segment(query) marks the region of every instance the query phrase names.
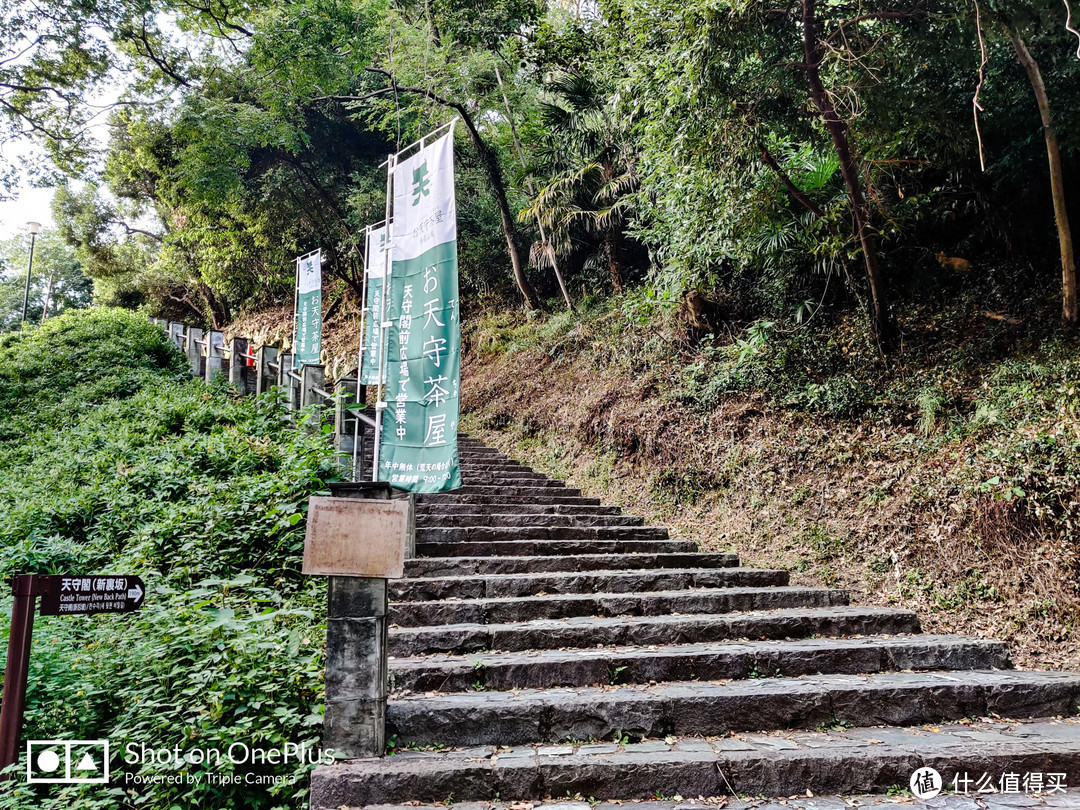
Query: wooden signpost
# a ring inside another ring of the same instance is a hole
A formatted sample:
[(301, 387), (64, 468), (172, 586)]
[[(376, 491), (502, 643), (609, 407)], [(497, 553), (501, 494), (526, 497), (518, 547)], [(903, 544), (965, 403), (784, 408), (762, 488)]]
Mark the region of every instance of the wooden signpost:
[[(109, 574), (91, 575), (16, 575), (12, 581), (14, 597), (0, 716), (0, 771), (17, 762), (24, 709), (36, 598), (41, 597), (40, 615), (82, 615), (104, 613), (127, 613), (135, 611), (143, 605), (146, 586), (138, 576)], [(13, 778), (9, 772), (3, 778)]]
[(310, 497), (303, 567), (304, 574), (329, 576), (325, 684), (324, 747), (351, 758), (385, 755), (385, 716), (388, 693), (388, 580), (403, 577), (405, 560), (413, 556), (415, 518), (411, 498), (394, 499), (388, 482), (330, 484), (333, 497)]

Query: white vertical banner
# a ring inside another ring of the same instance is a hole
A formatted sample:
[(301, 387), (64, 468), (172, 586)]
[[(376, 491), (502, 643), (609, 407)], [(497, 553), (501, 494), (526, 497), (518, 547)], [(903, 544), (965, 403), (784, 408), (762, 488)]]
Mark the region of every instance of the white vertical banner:
[(306, 364), (319, 364), (321, 357), (322, 308), (321, 295), (322, 280), (321, 273), (321, 251), (317, 250), (297, 259), (297, 276), (294, 341), (294, 367), (298, 368)]
[(378, 478), (402, 489), (420, 492), (437, 492), (461, 487), (457, 448), (460, 371), (460, 334), (452, 124), (449, 132), (427, 144), (421, 141), (419, 150), (406, 159), (393, 162), (393, 218), (391, 226), (392, 269), (388, 284), (388, 327), (386, 343), (386, 411), (382, 422)]
[(364, 327), (363, 344), (359, 384), (367, 386), (379, 384), (379, 365), (382, 330), (380, 326), (383, 315), (383, 298), (385, 294), (385, 280), (389, 272), (390, 258), (387, 244), (389, 233), (386, 225), (368, 228), (366, 243)]

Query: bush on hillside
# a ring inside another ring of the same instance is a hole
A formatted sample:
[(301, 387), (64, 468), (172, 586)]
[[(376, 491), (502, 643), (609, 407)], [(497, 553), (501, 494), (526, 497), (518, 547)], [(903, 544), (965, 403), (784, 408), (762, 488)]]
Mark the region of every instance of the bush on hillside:
[[(279, 400), (236, 397), (223, 382), (212, 386), (184, 378), (185, 360), (160, 330), (133, 314), (101, 309), (69, 314), (0, 343), (0, 386), (6, 412), (0, 445), (0, 574), (33, 573), (138, 574), (148, 584), (144, 609), (131, 615), (41, 617), (36, 621), (24, 739), (110, 739), (113, 775), (109, 788), (19, 785), (0, 797), (0, 808), (170, 808), (175, 807), (283, 808), (304, 806), (312, 747), (320, 737), (325, 590), (322, 582), (300, 576), (305, 499), (337, 475), (331, 446), (310, 424), (294, 425)], [(307, 745), (309, 758), (280, 765), (131, 764), (127, 747), (227, 750), (235, 744), (271, 750), (287, 743)], [(128, 775), (176, 774), (182, 771), (198, 781), (167, 785), (135, 785)], [(242, 777), (237, 784), (210, 784), (207, 776), (232, 771)], [(247, 773), (270, 782), (245, 783)]]

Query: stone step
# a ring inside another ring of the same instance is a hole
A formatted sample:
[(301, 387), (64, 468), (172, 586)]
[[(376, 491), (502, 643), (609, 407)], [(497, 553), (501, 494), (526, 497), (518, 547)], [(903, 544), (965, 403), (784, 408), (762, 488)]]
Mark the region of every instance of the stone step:
[(676, 568), (671, 569), (538, 573), (518, 573), (511, 575), (493, 575), (445, 576), (397, 580), (390, 583), (390, 598), (395, 601), (420, 601), (442, 599), (470, 599), (568, 593), (620, 593), (712, 587), (759, 587), (788, 585), (789, 575), (787, 571), (745, 568)]
[[(907, 804), (907, 794), (893, 795), (878, 793), (848, 797), (836, 795), (818, 796), (787, 796), (780, 802), (766, 802), (761, 799), (724, 796), (687, 799), (675, 794), (670, 801), (651, 798), (637, 800), (589, 801), (576, 795), (571, 798), (533, 801), (503, 797), (499, 802), (453, 802), (453, 810), (524, 810), (523, 805), (528, 804), (534, 810), (716, 810), (719, 806), (727, 810), (849, 810), (856, 807), (883, 810), (897, 810), (897, 804)], [(1024, 793), (1022, 788), (1003, 794), (978, 793), (977, 804), (973, 798), (976, 793), (973, 786), (968, 795), (944, 794), (936, 798), (931, 806), (939, 810), (1014, 810), (1021, 808), (1049, 810), (1053, 808), (1080, 809), (1080, 789), (1067, 789), (1050, 794), (1031, 792)], [(413, 804), (402, 805), (376, 804), (367, 806), (363, 810), (445, 810), (446, 804)]]
[(790, 609), (765, 612), (605, 618), (588, 617), (500, 624), (459, 624), (440, 627), (396, 628), (389, 635), (389, 654), (399, 657), (435, 653), (464, 654), (481, 650), (518, 651), (533, 649), (579, 648), (609, 645), (639, 646), (717, 641), (721, 640), (806, 638), (812, 636), (840, 636), (918, 633), (921, 628), (914, 612), (878, 607), (831, 607)]
[(660, 616), (762, 611), (795, 608), (843, 606), (850, 603), (847, 591), (821, 588), (793, 587), (739, 588), (741, 587), (616, 594), (569, 594), (392, 603), (389, 607), (390, 623), (400, 627), (423, 627), (462, 624), (502, 624), (547, 619), (630, 616)]
[(466, 484), (503, 484), (531, 486), (542, 486), (553, 482), (561, 486), (565, 486), (567, 482), (559, 481), (547, 475), (529, 470), (477, 470), (473, 468), (461, 468), (461, 480)]
[(479, 476), (475, 476), (473, 481), (464, 482), (462, 487), (452, 492), (468, 494), (508, 494), (541, 495), (550, 490), (568, 490), (564, 482), (545, 478), (522, 478)]
[(417, 506), (456, 505), (466, 505), (476, 507), (528, 504), (542, 507), (553, 505), (578, 506), (600, 506), (599, 498), (589, 498), (574, 494), (575, 490), (548, 490), (548, 494), (540, 496), (526, 496), (502, 494), (462, 494), (460, 489), (447, 493), (438, 493), (420, 494), (415, 496)]
[(632, 739), (672, 736), (725, 736), (733, 732), (834, 726), (907, 726), (990, 716), (1021, 718), (1075, 715), (1080, 696), (1080, 674), (1055, 672), (971, 671), (960, 673), (920, 672), (865, 675), (835, 674), (718, 682), (688, 681), (639, 686), (454, 693), (439, 696), (413, 695), (388, 701), (386, 730), (403, 744), (453, 746), (493, 745), (506, 746), (573, 740), (608, 739), (624, 734)]
[(421, 557), (532, 556), (615, 554), (652, 554), (691, 553), (697, 550), (696, 544), (690, 541), (658, 540), (551, 540), (461, 541), (447, 541), (427, 542), (418, 530), (416, 553)]
[[(547, 475), (523, 469), (479, 470), (475, 469), (461, 469), (462, 475), (478, 483), (486, 481), (492, 481), (496, 483), (512, 483), (520, 481), (527, 482), (537, 481), (544, 482), (553, 481)], [(557, 482), (561, 485), (565, 482)]]
[[(947, 786), (956, 778), (971, 779), (971, 791), (984, 772), (996, 781), (1004, 775), (1036, 773), (1067, 785), (1080, 783), (1080, 724), (1070, 722), (988, 723), (943, 726), (934, 730), (866, 728), (794, 732), (769, 735), (743, 734), (712, 740), (697, 738), (649, 741), (628, 745), (604, 744), (522, 747), (496, 753), (491, 745), (450, 752), (404, 751), (392, 757), (316, 767), (311, 775), (311, 810), (324, 810), (411, 801), (439, 803), (573, 796), (628, 800), (661, 796), (716, 797), (733, 795), (778, 796), (891, 792), (907, 784), (915, 771), (926, 766), (937, 769)], [(974, 810), (976, 803), (969, 797), (964, 807)]]
[(489, 474), (510, 473), (528, 473), (534, 475), (542, 475), (541, 473), (529, 467), (513, 462), (508, 461), (476, 462), (465, 461), (459, 465), (462, 472), (481, 474), (485, 473)]
[(492, 469), (499, 470), (504, 469), (508, 470), (531, 471), (535, 471), (518, 461), (510, 459), (489, 458), (481, 459), (459, 459), (459, 467), (463, 470), (487, 470)]
[[(546, 479), (542, 482), (530, 481), (526, 484), (518, 485), (508, 485), (483, 483), (475, 484), (467, 484), (447, 495), (504, 495), (529, 497), (551, 495), (570, 495), (581, 496), (581, 490), (567, 487), (561, 482)], [(426, 496), (424, 500), (437, 500), (445, 496), (440, 493)]]
[(463, 478), (478, 480), (483, 479), (494, 479), (502, 481), (533, 480), (555, 480), (544, 474), (522, 467), (488, 467), (482, 468), (470, 465), (461, 465), (460, 470)]
[(407, 578), (458, 577), (480, 575), (508, 575), (641, 569), (730, 568), (739, 566), (739, 556), (733, 553), (691, 553), (632, 554), (590, 554), (507, 557), (435, 557), (406, 560), (405, 571)]
[(416, 517), (416, 528), (501, 527), (513, 528), (522, 527), (532, 528), (549, 527), (599, 527), (644, 526), (644, 519), (637, 516), (584, 514), (570, 515), (548, 514), (514, 514), (501, 510), (479, 513), (452, 515), (419, 513)]
[(474, 526), (454, 527), (418, 527), (416, 539), (418, 543), (474, 541), (472, 542), (498, 542), (514, 540), (536, 541), (541, 540), (606, 541), (621, 541), (668, 540), (668, 528), (659, 526), (608, 527), (604, 526), (514, 526), (502, 527)]
[(391, 687), (395, 692), (464, 692), (471, 689), (502, 690), (679, 681), (792, 677), (818, 673), (862, 674), (902, 670), (1011, 669), (1008, 647), (1002, 642), (951, 635), (919, 635), (819, 638), (791, 641), (766, 641), (664, 645), (648, 647), (624, 647), (578, 650), (534, 650), (515, 653), (476, 653), (465, 656), (443, 655), (390, 660), (389, 664)]
[[(621, 507), (608, 505), (604, 506), (588, 504), (539, 504), (531, 502), (523, 503), (509, 503), (494, 502), (482, 505), (493, 513), (521, 515), (568, 515), (572, 516), (613, 515), (621, 515)], [(462, 504), (453, 504), (425, 501), (416, 505), (416, 513), (418, 517), (439, 515), (468, 516), (479, 514), (481, 510), (480, 506), (466, 503)]]

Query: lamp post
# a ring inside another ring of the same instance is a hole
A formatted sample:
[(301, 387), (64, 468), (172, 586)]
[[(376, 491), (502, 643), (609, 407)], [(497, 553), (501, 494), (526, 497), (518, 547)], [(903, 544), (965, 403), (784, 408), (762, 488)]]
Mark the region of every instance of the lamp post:
[(41, 232), (42, 228), (41, 223), (31, 221), (26, 224), (31, 235), (31, 242), (24, 294), (24, 298), (22, 312), (22, 322), (25, 322), (27, 318), (28, 302), (30, 287), (30, 281), (33, 261), (34, 249), (37, 234)]

